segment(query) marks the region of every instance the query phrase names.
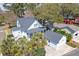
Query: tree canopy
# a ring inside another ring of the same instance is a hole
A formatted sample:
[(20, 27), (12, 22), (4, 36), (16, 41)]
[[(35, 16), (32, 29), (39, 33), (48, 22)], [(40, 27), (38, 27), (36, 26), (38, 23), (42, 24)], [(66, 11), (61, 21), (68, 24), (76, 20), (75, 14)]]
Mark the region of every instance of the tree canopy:
[(6, 4), (4, 4), (5, 7), (11, 11), (13, 11), (18, 17), (22, 17), (25, 13), (23, 13), (27, 10), (28, 10), (33, 13), (33, 14), (37, 19), (44, 20), (49, 20), (53, 22), (59, 22), (57, 23), (63, 22), (63, 19), (66, 15), (66, 17), (69, 16), (79, 16), (79, 4), (75, 4), (74, 2), (74, 4), (70, 3), (63, 3), (65, 4), (59, 3), (60, 4), (56, 3), (51, 4), (53, 3), (50, 4), (48, 3), (43, 4), (45, 3), (13, 3), (9, 6), (6, 6)]
[(30, 41), (27, 41), (29, 40), (24, 37), (17, 40), (11, 38), (13, 37), (9, 36), (8, 35), (7, 39), (4, 39), (1, 44), (0, 48), (2, 55), (7, 56), (34, 56), (32, 55), (36, 56), (39, 55), (37, 56), (41, 56), (45, 55), (45, 51), (44, 48), (47, 43), (45, 39), (44, 39), (42, 35), (44, 34), (40, 33), (35, 33), (37, 34), (33, 35), (33, 39), (32, 37)]
[(62, 22), (63, 20), (63, 18), (61, 14), (60, 16), (60, 11), (61, 9), (58, 4), (43, 4), (39, 7), (37, 7), (35, 13), (34, 13), (37, 19), (45, 20), (49, 20), (55, 22)]

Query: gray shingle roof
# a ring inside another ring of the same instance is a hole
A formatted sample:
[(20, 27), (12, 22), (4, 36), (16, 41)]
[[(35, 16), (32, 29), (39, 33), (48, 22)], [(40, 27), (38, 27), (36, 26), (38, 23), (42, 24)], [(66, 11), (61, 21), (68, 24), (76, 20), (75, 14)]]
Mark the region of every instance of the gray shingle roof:
[(44, 28), (39, 28), (41, 27), (37, 28), (36, 28), (28, 30), (24, 27), (16, 27), (12, 28), (12, 31), (16, 31), (19, 30), (23, 32), (25, 32), (29, 34), (31, 34), (43, 31), (46, 29)]
[(12, 31), (16, 31), (19, 30), (23, 32), (26, 32), (28, 30), (24, 27), (14, 27), (13, 26)]
[(12, 31), (15, 31), (20, 30), (20, 27), (14, 27), (13, 26)]
[(56, 45), (57, 43), (58, 45), (58, 43), (61, 39), (63, 36), (63, 35), (57, 33), (50, 30), (49, 30), (45, 32), (45, 35), (44, 35), (47, 40)]
[(21, 27), (26, 27), (27, 30), (32, 24), (35, 20), (35, 18), (33, 17), (25, 17), (23, 18), (19, 18), (18, 20), (21, 25)]
[(36, 28), (34, 29), (28, 30), (27, 33), (32, 34), (30, 33), (35, 33), (40, 32), (45, 30), (45, 28)]

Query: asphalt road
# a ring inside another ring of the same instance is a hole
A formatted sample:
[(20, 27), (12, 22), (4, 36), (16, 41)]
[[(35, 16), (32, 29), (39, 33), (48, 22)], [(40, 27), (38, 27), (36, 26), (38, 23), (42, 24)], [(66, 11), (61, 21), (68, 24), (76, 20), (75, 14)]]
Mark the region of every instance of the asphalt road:
[(64, 56), (79, 56), (79, 48), (76, 49), (68, 53), (63, 55)]

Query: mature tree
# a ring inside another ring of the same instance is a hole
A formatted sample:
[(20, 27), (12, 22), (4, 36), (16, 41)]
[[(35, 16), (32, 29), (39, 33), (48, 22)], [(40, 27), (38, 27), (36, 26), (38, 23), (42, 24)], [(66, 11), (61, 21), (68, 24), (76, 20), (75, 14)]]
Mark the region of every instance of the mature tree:
[(29, 10), (33, 12), (36, 8), (37, 4), (38, 3), (28, 3), (26, 6), (27, 10)]
[(3, 22), (4, 24), (4, 22), (7, 18), (7, 17), (1, 14), (0, 15), (0, 24), (1, 26)]
[[(33, 36), (31, 41), (32, 41), (35, 47), (39, 48), (37, 47), (41, 48), (45, 48), (44, 47), (47, 43), (45, 37), (44, 39), (44, 34), (40, 32), (39, 33), (35, 33)], [(35, 45), (36, 45), (37, 46), (35, 46)]]
[(6, 40), (5, 38), (2, 42), (1, 47), (1, 51), (2, 55), (9, 56), (21, 56), (26, 55), (27, 51), (26, 53), (26, 45), (27, 47), (26, 42), (28, 41), (24, 38), (20, 39), (19, 41), (15, 41), (15, 40), (10, 37), (12, 36), (8, 36)]
[(13, 12), (19, 17), (23, 17), (25, 15), (25, 11), (27, 11), (27, 10), (31, 12), (35, 10), (33, 9), (35, 9), (37, 4), (35, 3), (36, 4), (32, 3), (13, 3), (8, 5), (8, 3), (6, 4), (5, 2), (4, 7), (6, 8)]
[(18, 50), (20, 50), (22, 55), (27, 55), (28, 54), (27, 51), (28, 51), (27, 48), (28, 47), (27, 42), (28, 42), (26, 38), (27, 37), (22, 37), (24, 38), (20, 38), (18, 41), (17, 39), (17, 44), (18, 44), (20, 49)]
[(41, 6), (36, 8), (36, 10), (34, 14), (35, 15), (37, 19), (45, 20), (49, 20), (53, 22), (62, 22), (63, 20), (62, 14), (61, 16), (60, 13), (61, 9), (58, 4), (42, 4)]
[(69, 4), (67, 3), (65, 4), (61, 4), (61, 10), (62, 8), (61, 12), (63, 16), (67, 17), (72, 16), (79, 15), (79, 4), (75, 4), (74, 2), (74, 4), (70, 3)]
[[(29, 41), (24, 37), (17, 40), (12, 39), (11, 35), (8, 36), (7, 39), (4, 39), (1, 44), (1, 51), (2, 55), (7, 56), (26, 56), (24, 55), (29, 56), (33, 55), (31, 56), (35, 55), (45, 55), (44, 45), (45, 46), (46, 45), (46, 41), (42, 36), (41, 38), (41, 34), (38, 34), (37, 33), (38, 38), (36, 37), (36, 33), (34, 37), (33, 35), (33, 39), (32, 37), (31, 41)], [(43, 53), (37, 52), (40, 50), (38, 49), (42, 49), (40, 51)], [(40, 37), (38, 36), (40, 35)], [(38, 43), (38, 44), (37, 45), (37, 43)], [(39, 53), (40, 54), (38, 54), (38, 53)]]
[[(29, 52), (30, 50), (32, 55), (36, 55), (40, 56), (43, 55), (41, 56), (45, 55), (45, 51), (44, 48), (47, 44), (47, 42), (45, 38), (44, 39), (44, 34), (42, 33), (36, 33), (32, 36), (32, 40), (30, 41), (30, 45), (28, 46), (29, 48)], [(40, 49), (40, 50), (39, 51), (39, 49)]]
[(2, 42), (1, 47), (1, 51), (2, 55), (9, 55), (9, 56), (13, 55), (12, 51), (11, 51), (13, 44), (14, 46), (15, 41), (10, 38), (6, 38), (8, 39), (4, 39)]
[(5, 6), (4, 7), (13, 12), (19, 17), (23, 17), (25, 9), (25, 3), (13, 3), (8, 5), (8, 3), (3, 5)]

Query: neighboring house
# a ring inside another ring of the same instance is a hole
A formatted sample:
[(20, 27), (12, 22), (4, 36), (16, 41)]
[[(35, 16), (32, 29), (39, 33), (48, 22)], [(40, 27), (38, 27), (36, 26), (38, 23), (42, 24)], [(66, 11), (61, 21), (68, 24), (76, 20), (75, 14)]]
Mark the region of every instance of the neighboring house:
[(79, 17), (76, 17), (75, 21), (78, 25), (79, 23)]
[(70, 16), (68, 17), (64, 17), (64, 23), (69, 24), (79, 24), (79, 17), (74, 17)]
[(75, 42), (79, 43), (79, 31), (76, 31), (73, 35), (73, 39), (71, 39)]
[(48, 42), (48, 45), (56, 49), (59, 49), (62, 45), (66, 43), (66, 37), (62, 35), (57, 33), (50, 30), (49, 30), (45, 32), (45, 35), (44, 35)]
[(12, 29), (12, 33), (15, 39), (16, 38), (17, 39), (22, 37), (25, 36), (27, 38), (31, 38), (31, 36), (35, 33), (40, 32), (44, 32), (45, 31), (45, 27), (44, 29), (43, 26), (33, 17), (26, 17), (24, 18), (18, 18), (17, 20), (17, 24), (16, 22), (17, 27), (15, 27)]
[(75, 19), (72, 19), (64, 18), (64, 22), (67, 24), (74, 24), (75, 23)]

